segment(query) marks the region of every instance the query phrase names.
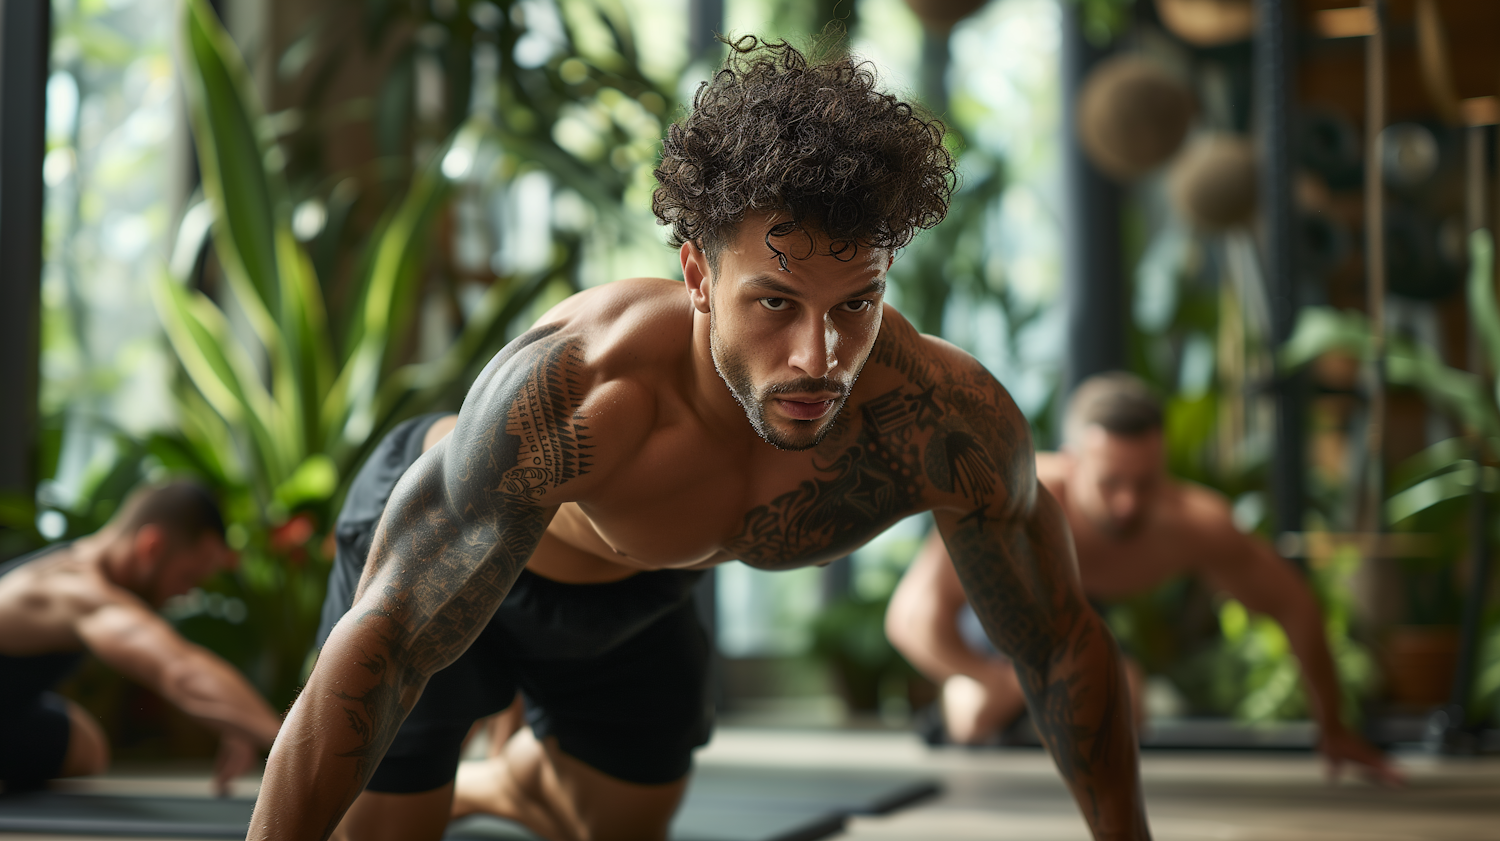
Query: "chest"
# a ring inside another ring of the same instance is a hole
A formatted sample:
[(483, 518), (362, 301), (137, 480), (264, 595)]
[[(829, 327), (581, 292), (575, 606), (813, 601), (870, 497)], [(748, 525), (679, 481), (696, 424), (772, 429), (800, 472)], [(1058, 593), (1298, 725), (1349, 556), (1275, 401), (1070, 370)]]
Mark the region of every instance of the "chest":
[(1194, 566), (1190, 540), (1174, 539), (1160, 528), (1150, 527), (1140, 534), (1124, 538), (1102, 533), (1070, 516), (1081, 581), (1085, 592), (1090, 596), (1112, 600), (1129, 598), (1150, 590), (1171, 578), (1191, 572)]
[(878, 402), (851, 409), (849, 421), (815, 449), (795, 453), (780, 451), (758, 441), (748, 450), (730, 449), (699, 430), (683, 429), (675, 436), (657, 436), (611, 480), (611, 492), (578, 508), (608, 551), (647, 567), (684, 566), (711, 560), (737, 559), (765, 569), (793, 568), (830, 561), (848, 554), (906, 515), (921, 510), (928, 503), (922, 461), (923, 439), (879, 416)]

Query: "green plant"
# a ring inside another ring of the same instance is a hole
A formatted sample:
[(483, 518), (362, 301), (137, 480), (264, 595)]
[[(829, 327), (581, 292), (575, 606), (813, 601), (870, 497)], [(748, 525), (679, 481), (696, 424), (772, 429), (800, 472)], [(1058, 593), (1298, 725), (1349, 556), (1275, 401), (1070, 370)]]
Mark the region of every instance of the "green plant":
[[(1281, 627), (1268, 617), (1250, 614), (1238, 601), (1228, 600), (1218, 610), (1223, 643), (1212, 654), (1208, 667), (1214, 704), (1240, 720), (1252, 723), (1306, 717), (1309, 710), (1296, 659)], [(1371, 653), (1348, 635), (1351, 606), (1348, 583), (1361, 558), (1353, 546), (1341, 548), (1330, 560), (1309, 570), (1310, 582), (1322, 609), (1326, 633), (1343, 699), (1341, 716), (1346, 723), (1358, 723), (1361, 704), (1374, 690), (1377, 672)]]
[(181, 20), (182, 67), (203, 179), (204, 202), (186, 215), (177, 252), (193, 254), (193, 240), (210, 231), (225, 287), (220, 302), (186, 283), (191, 261), (179, 261), (153, 288), (159, 315), (185, 377), (177, 389), (180, 436), (158, 448), (163, 467), (201, 474), (218, 485), (225, 498), (231, 541), (243, 554), (234, 594), (246, 602), (263, 647), (249, 673), (277, 704), (291, 700), (321, 604), (328, 554), (324, 541), (341, 487), (377, 436), (402, 418), (455, 400), (463, 385), (504, 341), (507, 327), (551, 279), (562, 260), (528, 277), (502, 278), (492, 285), (446, 352), (429, 363), (410, 363), (403, 354), (413, 332), (429, 228), (453, 182), (468, 175), (488, 130), (480, 121), (468, 122), (432, 155), (399, 203), (386, 213), (359, 262), (358, 293), (342, 347), (334, 344), (324, 295), (307, 254), (291, 233), (291, 204), (279, 173), (277, 150), (262, 133), (263, 117), (239, 53), (205, 1), (185, 0)]
[(888, 641), (883, 627), (889, 597), (871, 598), (853, 594), (841, 597), (825, 607), (813, 622), (813, 654), (830, 666), (843, 689), (850, 707), (858, 712), (879, 710), (883, 687), (893, 680), (905, 680), (915, 675), (914, 671)]

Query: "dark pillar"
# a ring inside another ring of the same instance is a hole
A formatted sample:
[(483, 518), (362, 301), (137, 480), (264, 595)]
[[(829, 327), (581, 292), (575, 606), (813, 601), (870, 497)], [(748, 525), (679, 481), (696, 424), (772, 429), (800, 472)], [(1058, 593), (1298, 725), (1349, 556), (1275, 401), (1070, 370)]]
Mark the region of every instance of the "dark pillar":
[(0, 395), (4, 396), (5, 411), (0, 411), (0, 491), (31, 495), (35, 485), (40, 336), (39, 295), (42, 258), (43, 160), (45, 149), (45, 93), (50, 43), (50, 3), (45, 0), (0, 0), (0, 362)]
[(1126, 319), (1129, 309), (1124, 278), (1121, 232), (1121, 188), (1098, 171), (1087, 158), (1078, 137), (1076, 104), (1087, 73), (1104, 54), (1086, 40), (1078, 2), (1063, 3), (1062, 53), (1064, 173), (1064, 291), (1067, 321), (1064, 397), (1088, 376), (1126, 367)]
[[(1281, 0), (1257, 0), (1254, 67), (1254, 97), (1262, 158), (1259, 187), (1259, 210), (1263, 241), (1263, 264), (1270, 304), (1271, 329), (1277, 346), (1289, 339), (1298, 315), (1299, 305), (1296, 284), (1292, 141), (1293, 98), (1294, 94), (1292, 4)], [(1304, 381), (1300, 376), (1279, 380), (1275, 391), (1275, 437), (1271, 468), (1274, 526), (1278, 533), (1302, 532), (1304, 459), (1303, 410)]]
[(689, 26), (688, 39), (689, 55), (693, 61), (699, 60), (716, 45), (715, 36), (722, 33), (724, 28), (724, 0), (690, 0), (689, 9)]

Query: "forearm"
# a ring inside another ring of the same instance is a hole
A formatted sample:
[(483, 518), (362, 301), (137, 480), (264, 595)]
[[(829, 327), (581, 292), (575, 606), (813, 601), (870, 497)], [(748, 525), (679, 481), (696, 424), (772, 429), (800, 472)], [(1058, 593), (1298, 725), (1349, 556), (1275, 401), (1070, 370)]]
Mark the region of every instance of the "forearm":
[(195, 648), (190, 654), (174, 664), (158, 689), (164, 698), (200, 722), (219, 732), (245, 736), (265, 746), (271, 746), (282, 724), (266, 702), (241, 674), (226, 662), (205, 650)]
[(950, 611), (938, 611), (929, 603), (893, 614), (887, 625), (887, 637), (913, 667), (929, 679), (939, 684), (956, 675), (963, 675), (982, 681), (998, 666), (996, 660), (979, 654), (969, 647), (958, 632), (955, 618)]
[(1102, 621), (1090, 611), (1083, 611), (1072, 635), (1048, 662), (1016, 664), (1034, 723), (1097, 839), (1149, 839), (1140, 786), (1136, 736), (1129, 704), (1129, 692), (1118, 648)]
[(1342, 698), (1335, 665), (1329, 650), (1320, 614), (1315, 606), (1309, 605), (1306, 609), (1276, 617), (1287, 637), (1289, 645), (1299, 662), (1302, 678), (1310, 700), (1313, 717), (1323, 731), (1327, 732), (1344, 728), (1341, 718)]
[(368, 625), (359, 634), (348, 616), (333, 632), (319, 657), (319, 664), (293, 706), (272, 750), (249, 831), (248, 839), (327, 839), (369, 779), (426, 682), (424, 677), (399, 668), (399, 645), (393, 645), (388, 635), (370, 632)]

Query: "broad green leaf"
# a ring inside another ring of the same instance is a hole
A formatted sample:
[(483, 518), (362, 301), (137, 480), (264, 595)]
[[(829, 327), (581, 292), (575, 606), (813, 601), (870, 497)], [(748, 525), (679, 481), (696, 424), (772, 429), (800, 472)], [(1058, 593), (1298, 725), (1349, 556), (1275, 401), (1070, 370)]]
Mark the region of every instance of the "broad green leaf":
[(1438, 406), (1457, 416), (1466, 426), (1489, 438), (1500, 437), (1500, 414), (1491, 400), (1484, 381), (1474, 374), (1445, 365), (1432, 348), (1404, 341), (1392, 342), (1386, 361), (1386, 375), (1389, 382), (1418, 389)]
[(233, 337), (227, 321), (220, 310), (204, 294), (187, 291), (166, 276), (161, 276), (152, 288), (157, 310), (173, 349), (193, 383), (218, 413), (230, 424), (243, 423), (248, 427), (262, 467), (271, 481), (276, 482), (290, 470), (273, 431), (278, 425), (279, 410), (260, 382), (253, 364)]
[(374, 249), (364, 286), (355, 346), (324, 404), (325, 427), (331, 437), (328, 446), (335, 446), (338, 437), (349, 443), (360, 442), (376, 428), (378, 395), (382, 381), (394, 363), (395, 350), (416, 312), (421, 263), (426, 253), (430, 223), (446, 197), (451, 179), (466, 177), (486, 128), (473, 122), (460, 129), (446, 146), (439, 149), (417, 177), (396, 212), (371, 240)]
[[(203, 178), (203, 188), (216, 213), (215, 237), (221, 263), (229, 275), (252, 286), (263, 309), (271, 313), (279, 309), (280, 294), (276, 248), (276, 205), (282, 199), (279, 181), (265, 170), (264, 163), (271, 150), (263, 144), (256, 130), (262, 119), (249, 76), (237, 49), (206, 0), (184, 0), (182, 5), (181, 44), (189, 114)], [(242, 302), (248, 311), (255, 308)]]
[(277, 238), (286, 315), (283, 327), (289, 358), (295, 366), (290, 378), (296, 387), (296, 413), (288, 420), (294, 427), (288, 432), (297, 438), (299, 455), (309, 447), (318, 447), (325, 438), (319, 410), (332, 384), (334, 362), (322, 292), (308, 256), (288, 230), (279, 230)]
[(1363, 359), (1367, 359), (1371, 351), (1368, 321), (1363, 314), (1326, 307), (1306, 307), (1301, 312), (1292, 335), (1282, 347), (1279, 354), (1280, 365), (1289, 368), (1296, 368), (1309, 363), (1326, 353), (1338, 351)]
[(291, 476), (275, 490), (275, 500), (289, 512), (302, 504), (327, 500), (337, 488), (339, 476), (337, 468), (332, 459), (326, 454), (318, 453), (310, 456), (298, 466)]
[(1500, 471), (1492, 467), (1484, 467), (1481, 473), (1472, 461), (1464, 460), (1456, 464), (1454, 470), (1436, 475), (1390, 497), (1386, 503), (1386, 515), (1390, 523), (1398, 523), (1444, 501), (1468, 495), (1473, 488), (1475, 482), (1482, 477), (1482, 490), (1489, 491), (1500, 489)]
[(1432, 476), (1452, 469), (1461, 462), (1467, 462), (1474, 454), (1472, 441), (1464, 437), (1455, 437), (1438, 442), (1404, 461), (1394, 472), (1391, 483), (1394, 487), (1404, 489)]
[(1493, 239), (1489, 230), (1479, 229), (1470, 233), (1469, 244), (1470, 268), (1468, 282), (1468, 299), (1471, 322), (1489, 357), (1491, 368), (1500, 372), (1500, 307), (1497, 303), (1494, 285)]

